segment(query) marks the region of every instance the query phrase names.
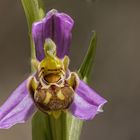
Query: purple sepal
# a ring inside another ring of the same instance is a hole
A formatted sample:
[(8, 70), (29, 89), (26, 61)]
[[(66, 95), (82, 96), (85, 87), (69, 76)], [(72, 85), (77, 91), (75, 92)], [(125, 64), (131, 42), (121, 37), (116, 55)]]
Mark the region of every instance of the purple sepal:
[(68, 55), (70, 46), (71, 46), (71, 40), (72, 36), (71, 32), (74, 22), (72, 18), (64, 13), (60, 13), (53, 9), (47, 13), (46, 17), (41, 20), (42, 21), (36, 22), (34, 23), (32, 27), (32, 36), (35, 44), (36, 54), (37, 59), (40, 61), (44, 58), (44, 43), (47, 38), (51, 38), (55, 43), (57, 47), (57, 55), (59, 58), (63, 58), (66, 55)]
[(5, 129), (7, 129), (18, 123), (23, 123), (34, 113), (35, 109), (34, 103), (33, 102), (29, 94), (27, 87), (27, 80), (25, 80), (25, 81), (18, 86), (18, 87), (7, 100), (0, 108), (0, 128)]
[(82, 81), (80, 81), (80, 82), (75, 94), (76, 94), (73, 102), (71, 106), (70, 105), (70, 109), (73, 115), (78, 118), (80, 119), (87, 120), (93, 119), (98, 112), (102, 112), (102, 110), (101, 110), (103, 105), (107, 102), (105, 99), (100, 96), (85, 83)]

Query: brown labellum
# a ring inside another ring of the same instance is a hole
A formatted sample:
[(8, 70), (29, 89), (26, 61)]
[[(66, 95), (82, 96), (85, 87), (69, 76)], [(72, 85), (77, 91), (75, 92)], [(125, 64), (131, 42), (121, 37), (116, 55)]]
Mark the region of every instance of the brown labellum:
[[(58, 111), (67, 109), (72, 102), (73, 101), (74, 93), (74, 91), (69, 87), (68, 86), (61, 88), (55, 87), (56, 88), (55, 91), (53, 86), (53, 89), (51, 86), (50, 88), (45, 90), (46, 94), (46, 96), (42, 101), (40, 100), (37, 101), (35, 97), (34, 99), (36, 100), (36, 104), (44, 110), (42, 111)], [(42, 97), (40, 96), (42, 96), (39, 92), (37, 93), (41, 100)], [(44, 88), (42, 92), (43, 94), (44, 90)]]
[(71, 104), (74, 98), (74, 94), (75, 94), (73, 89), (68, 84), (66, 80), (65, 83), (63, 87), (55, 86), (57, 85), (52, 85), (48, 88), (45, 88), (39, 83), (36, 89), (34, 90), (31, 83), (33, 82), (33, 78), (32, 78), (30, 83), (29, 85), (30, 93), (36, 105), (39, 109), (45, 113), (53, 111), (61, 111), (67, 109)]

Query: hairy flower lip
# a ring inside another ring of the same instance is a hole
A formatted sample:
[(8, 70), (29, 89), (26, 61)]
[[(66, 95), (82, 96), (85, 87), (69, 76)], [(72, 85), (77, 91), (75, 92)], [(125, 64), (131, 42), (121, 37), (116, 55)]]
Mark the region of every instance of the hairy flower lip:
[[(39, 87), (38, 89), (38, 86), (36, 90), (33, 89), (31, 85), (32, 81), (30, 82), (29, 87), (31, 96), (37, 107), (42, 111), (46, 113), (48, 112), (46, 111), (60, 111), (68, 108), (72, 102), (73, 100), (74, 95), (72, 94), (74, 94), (74, 90), (69, 86), (71, 85), (66, 84), (66, 79), (65, 79), (63, 84), (62, 82), (62, 86), (58, 84), (57, 86), (55, 82), (55, 84), (51, 84), (51, 83), (47, 85), (41, 84), (43, 83), (38, 83)], [(49, 98), (48, 100), (48, 93), (50, 97)], [(68, 91), (67, 92), (67, 93), (64, 92)], [(32, 77), (31, 80), (33, 79)], [(46, 102), (47, 100), (47, 104)]]
[[(64, 58), (64, 56), (69, 54), (69, 50), (71, 45), (71, 40), (72, 36), (71, 31), (73, 27), (74, 22), (72, 18), (64, 13), (60, 13), (54, 10), (49, 12), (48, 13), (45, 18), (40, 21), (34, 23), (32, 27), (32, 35), (35, 46), (36, 53), (36, 57), (40, 62), (44, 57), (45, 56), (44, 49), (44, 43), (47, 38), (52, 38), (55, 43), (57, 47), (57, 55), (60, 59)], [(17, 123), (22, 123), (26, 121), (35, 111), (35, 105), (32, 99), (29, 95), (28, 84), (28, 79), (31, 79), (34, 75), (36, 80), (38, 80), (38, 76), (37, 78), (38, 71), (18, 86), (18, 88), (14, 91), (13, 92), (9, 98), (0, 108), (0, 128), (6, 129), (11, 127)], [(86, 83), (80, 80), (79, 85), (76, 90), (76, 93), (73, 101), (69, 108), (69, 111), (76, 117), (80, 119), (87, 120), (93, 119), (95, 116), (100, 110), (99, 110), (107, 101), (96, 93), (96, 91), (92, 90)], [(66, 74), (67, 78), (70, 72), (69, 69)]]

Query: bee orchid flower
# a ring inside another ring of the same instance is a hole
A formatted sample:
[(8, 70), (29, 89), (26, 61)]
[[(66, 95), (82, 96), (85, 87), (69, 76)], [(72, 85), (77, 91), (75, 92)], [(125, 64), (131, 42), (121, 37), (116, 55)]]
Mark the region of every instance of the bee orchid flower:
[(85, 81), (80, 80), (76, 72), (71, 72), (69, 69), (69, 51), (71, 44), (71, 39), (72, 35), (71, 32), (74, 22), (71, 17), (64, 13), (60, 13), (55, 10), (50, 10), (47, 14), (42, 20), (34, 23), (32, 27), (32, 35), (34, 43), (36, 56), (36, 60), (32, 60), (32, 63), (36, 70), (36, 72), (30, 76), (22, 83), (16, 89), (7, 100), (0, 108), (0, 128), (7, 129), (18, 123), (23, 123), (30, 118), (33, 114), (38, 109), (43, 112), (47, 115), (51, 114), (55, 114), (62, 111), (68, 111), (72, 113), (76, 117), (80, 119), (87, 120), (93, 119), (97, 113), (102, 111), (101, 108), (107, 101), (99, 95), (84, 82)]

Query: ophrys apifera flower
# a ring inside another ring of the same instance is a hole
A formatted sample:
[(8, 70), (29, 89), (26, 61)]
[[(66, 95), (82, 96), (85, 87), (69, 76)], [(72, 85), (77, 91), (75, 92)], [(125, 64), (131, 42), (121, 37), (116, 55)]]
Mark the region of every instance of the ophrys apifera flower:
[(68, 111), (72, 113), (76, 117), (80, 119), (87, 120), (94, 118), (97, 113), (101, 111), (101, 107), (106, 103), (106, 100), (100, 96), (93, 90), (84, 82), (80, 80), (76, 72), (71, 72), (69, 69), (69, 60), (68, 53), (70, 48), (71, 40), (71, 32), (73, 25), (73, 20), (67, 14), (57, 12), (56, 10), (52, 10), (47, 14), (45, 18), (40, 21), (33, 24), (32, 31), (32, 35), (35, 46), (36, 54), (36, 59), (31, 61), (37, 71), (30, 76), (16, 89), (5, 103), (1, 106), (0, 111), (0, 128), (9, 128), (17, 123), (23, 123), (38, 109), (45, 113), (46, 115), (53, 114), (58, 114), (62, 111)]
[(52, 40), (48, 39), (46, 40), (45, 51), (45, 57), (41, 62), (33, 60), (33, 63), (37, 69), (37, 71), (35, 75), (31, 77), (30, 77), (28, 85), (31, 96), (34, 102), (39, 109), (45, 113), (59, 113), (60, 111), (64, 111), (69, 108), (69, 107), (73, 101), (76, 87), (77, 87), (78, 83), (78, 78), (77, 74), (68, 70), (69, 63), (69, 59), (66, 55), (63, 59), (59, 59), (56, 55), (56, 47)]

